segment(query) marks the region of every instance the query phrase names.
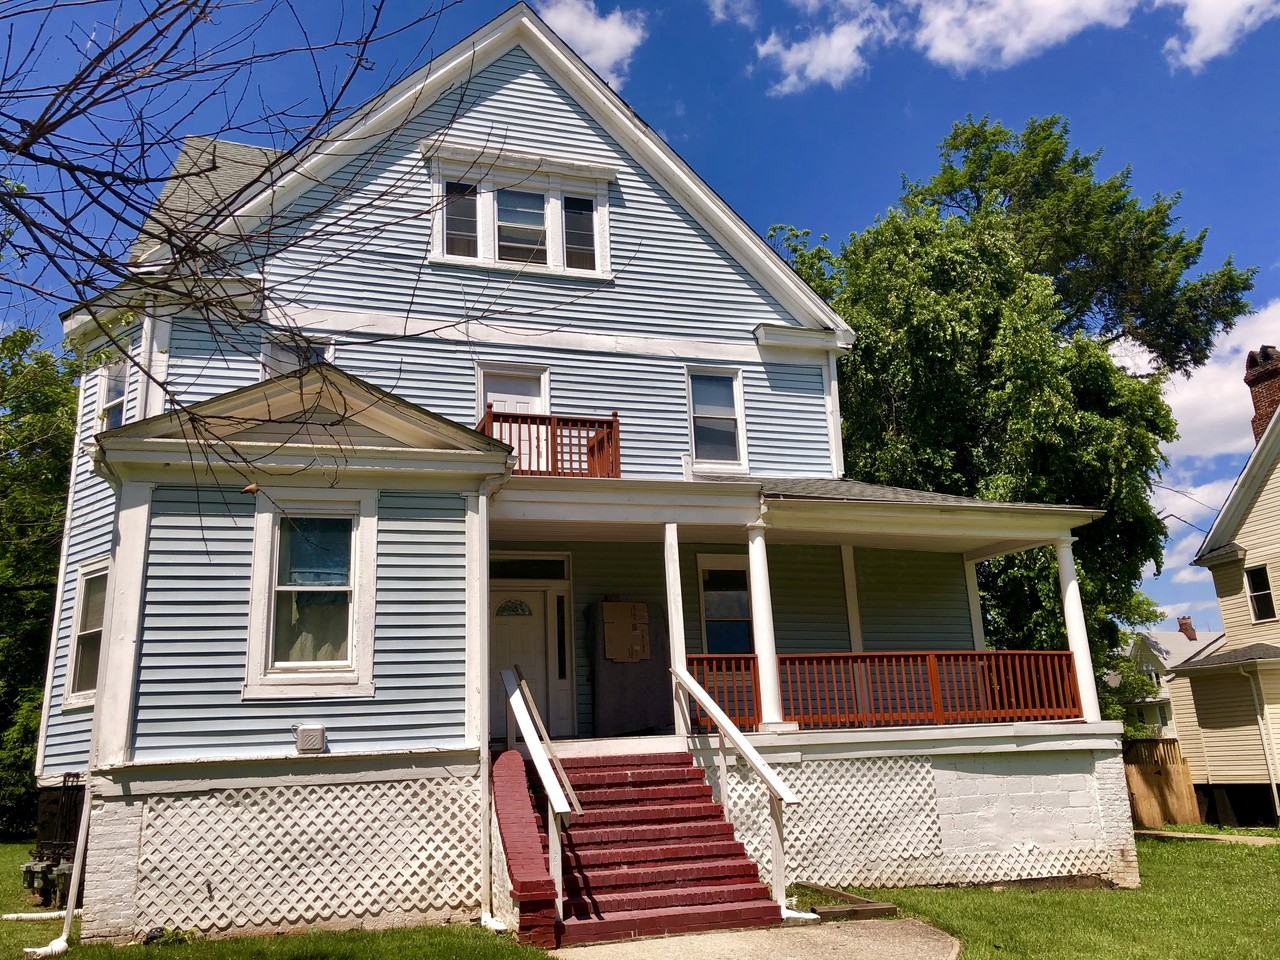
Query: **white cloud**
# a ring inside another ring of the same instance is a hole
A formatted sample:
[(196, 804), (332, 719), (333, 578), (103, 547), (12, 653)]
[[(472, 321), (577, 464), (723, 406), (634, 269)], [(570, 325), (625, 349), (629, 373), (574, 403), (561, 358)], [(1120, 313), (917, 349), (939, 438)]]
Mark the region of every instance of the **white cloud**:
[(1085, 29), (1096, 26), (1119, 27), (1125, 25), (1140, 0), (907, 0), (918, 11), (913, 40), (933, 62), (963, 70), (976, 67), (1008, 67), (1069, 39)]
[[(1092, 28), (1121, 28), (1139, 14), (1149, 15), (1158, 7), (1178, 11), (1179, 31), (1164, 44), (1165, 55), (1173, 65), (1195, 70), (1232, 49), (1247, 34), (1280, 15), (1280, 0), (879, 0), (878, 8), (869, 0), (787, 0), (809, 32), (795, 41), (776, 29), (756, 47), (759, 59), (775, 59), (783, 77), (770, 92), (777, 94), (793, 93), (822, 82), (836, 88), (867, 68), (865, 52), (874, 41), (905, 40), (917, 47), (931, 62), (961, 70), (1009, 68)], [(757, 0), (707, 0), (715, 19), (752, 25), (757, 18)]]
[(1195, 460), (1205, 460), (1224, 454), (1246, 454), (1255, 446), (1250, 424), (1253, 412), (1249, 391), (1242, 381), (1247, 353), (1265, 343), (1280, 344), (1280, 300), (1273, 300), (1258, 311), (1242, 319), (1232, 331), (1217, 341), (1211, 359), (1188, 379), (1175, 376), (1166, 386), (1166, 397), (1178, 422), (1180, 438), (1166, 450), (1175, 468), (1192, 470)]
[(838, 90), (851, 78), (865, 71), (867, 64), (865, 51), (877, 44), (892, 39), (894, 28), (888, 13), (873, 4), (841, 0), (830, 24), (813, 30), (807, 35), (794, 41), (785, 40), (775, 31), (755, 47), (759, 60), (774, 60), (783, 78), (771, 87), (770, 93), (776, 95), (791, 94), (822, 82)]
[(757, 25), (758, 11), (756, 0), (707, 0), (712, 19), (716, 22), (733, 22), (745, 27), (753, 28)]
[(1198, 611), (1214, 610), (1217, 606), (1216, 601), (1212, 600), (1181, 602), (1161, 605), (1160, 609), (1167, 620), (1175, 620), (1180, 616), (1192, 614)]
[(544, 0), (539, 5), (539, 12), (553, 30), (614, 88), (620, 90), (624, 84), (631, 56), (646, 37), (645, 14), (641, 11), (626, 11), (616, 7), (606, 15), (598, 10), (596, 0)]
[(1196, 583), (1208, 583), (1212, 581), (1212, 575), (1210, 571), (1202, 567), (1187, 566), (1173, 573), (1172, 581), (1177, 584)]
[(1230, 51), (1243, 36), (1270, 20), (1280, 16), (1280, 0), (1156, 0), (1157, 6), (1182, 7), (1181, 21), (1185, 35), (1171, 38), (1166, 43), (1164, 49), (1169, 60), (1176, 65), (1199, 71), (1209, 60)]

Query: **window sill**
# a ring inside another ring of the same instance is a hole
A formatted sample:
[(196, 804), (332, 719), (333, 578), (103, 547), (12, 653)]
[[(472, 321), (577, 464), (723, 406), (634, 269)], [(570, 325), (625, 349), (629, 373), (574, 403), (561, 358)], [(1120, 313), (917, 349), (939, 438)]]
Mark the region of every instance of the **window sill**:
[(710, 461), (695, 460), (691, 460), (690, 469), (693, 474), (739, 475), (746, 479), (750, 477), (749, 466), (744, 462)]
[(562, 268), (558, 269), (539, 264), (513, 263), (502, 261), (439, 255), (434, 255), (428, 258), (428, 265), (458, 267), (484, 273), (494, 272), (578, 280), (592, 280), (600, 282), (611, 282), (614, 278), (613, 272), (607, 271), (591, 271)]
[(361, 681), (355, 674), (347, 672), (341, 673), (299, 672), (285, 675), (273, 674), (245, 682), (242, 691), (242, 700), (311, 699), (372, 699), (375, 694), (375, 687), (372, 681)]
[(88, 692), (84, 693), (64, 694), (63, 700), (61, 706), (62, 711), (93, 709), (96, 699), (96, 692)]

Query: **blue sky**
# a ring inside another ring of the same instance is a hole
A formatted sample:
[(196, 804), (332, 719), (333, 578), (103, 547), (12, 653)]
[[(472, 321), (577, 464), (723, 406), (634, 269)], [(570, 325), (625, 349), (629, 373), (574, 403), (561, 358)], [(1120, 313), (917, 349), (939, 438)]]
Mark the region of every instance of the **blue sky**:
[[(1170, 384), (1169, 397), (1183, 429), (1156, 503), (1170, 518), (1165, 572), (1145, 585), (1171, 618), (1188, 612), (1202, 630), (1221, 626), (1208, 574), (1187, 564), (1252, 447), (1251, 405), (1241, 377), (1248, 349), (1280, 339), (1280, 26), (1280, 3), (1244, 0), (920, 0), (874, 3), (857, 0), (625, 0), (545, 0), (534, 5), (757, 230), (785, 221), (839, 238), (865, 226), (896, 200), (903, 175), (921, 179), (937, 168), (936, 145), (953, 122), (969, 113), (991, 115), (1016, 128), (1029, 116), (1059, 113), (1069, 118), (1077, 146), (1104, 150), (1103, 172), (1131, 165), (1134, 187), (1143, 195), (1182, 191), (1180, 211), (1187, 229), (1211, 228), (1204, 264), (1217, 265), (1227, 256), (1260, 268), (1253, 300), (1258, 312), (1221, 340), (1213, 361), (1190, 379)], [(460, 31), (504, 7), (496, 2), (483, 12), (476, 6), (457, 18)]]
[[(1081, 149), (1104, 149), (1103, 172), (1130, 165), (1140, 194), (1182, 192), (1181, 216), (1187, 229), (1211, 228), (1204, 264), (1214, 267), (1228, 255), (1259, 268), (1253, 315), (1220, 342), (1214, 360), (1189, 380), (1171, 383), (1169, 397), (1182, 426), (1157, 504), (1171, 518), (1166, 573), (1146, 586), (1170, 615), (1189, 612), (1204, 629), (1221, 624), (1207, 575), (1186, 564), (1252, 447), (1249, 396), (1241, 380), (1246, 351), (1280, 336), (1280, 0), (531, 0), (533, 6), (761, 233), (774, 223), (790, 223), (840, 239), (865, 227), (897, 199), (902, 176), (924, 178), (937, 168), (937, 143), (958, 118), (987, 114), (1017, 128), (1031, 115), (1064, 114)], [(407, 34), (379, 49), (377, 68), (359, 78), (366, 87), (443, 49), (505, 9), (510, 0), (466, 0), (445, 12), (433, 37)], [(73, 7), (38, 60), (38, 72), (63, 77), (99, 14)], [(253, 76), (252, 107), (260, 96), (270, 107), (308, 94), (294, 64), (268, 64)], [(308, 30), (323, 33), (337, 22), (336, 6), (304, 5)], [(229, 31), (256, 8), (232, 6), (211, 29)], [(393, 0), (394, 19), (412, 18), (424, 9), (423, 0)], [(185, 133), (212, 133), (221, 125), (197, 112)], [(10, 316), (29, 315), (42, 307), (31, 298), (8, 306)], [(285, 47), (297, 25), (285, 21), (274, 40)]]

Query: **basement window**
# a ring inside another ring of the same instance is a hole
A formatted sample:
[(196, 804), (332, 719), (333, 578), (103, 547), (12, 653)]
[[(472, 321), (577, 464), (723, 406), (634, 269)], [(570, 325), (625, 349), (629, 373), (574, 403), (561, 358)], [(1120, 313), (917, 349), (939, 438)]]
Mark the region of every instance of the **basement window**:
[(1254, 622), (1272, 621), (1276, 619), (1276, 611), (1267, 569), (1264, 565), (1245, 570), (1246, 583), (1252, 618)]

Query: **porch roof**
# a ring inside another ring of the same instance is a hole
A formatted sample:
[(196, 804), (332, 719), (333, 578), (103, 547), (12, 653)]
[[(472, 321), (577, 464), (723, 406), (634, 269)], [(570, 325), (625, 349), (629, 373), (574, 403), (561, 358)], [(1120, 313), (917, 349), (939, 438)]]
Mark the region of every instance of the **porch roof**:
[(1259, 642), (1213, 654), (1202, 658), (1194, 658), (1178, 665), (1172, 670), (1176, 675), (1186, 671), (1207, 668), (1230, 666), (1240, 664), (1280, 660), (1280, 646), (1273, 644)]

